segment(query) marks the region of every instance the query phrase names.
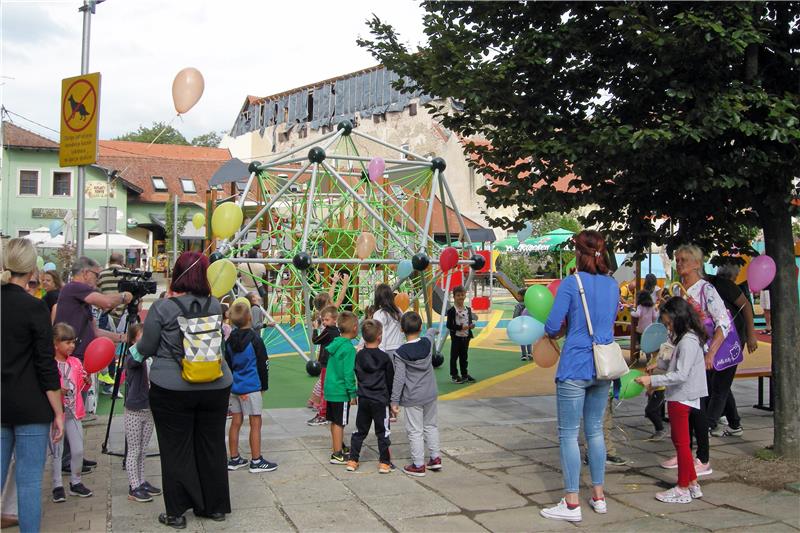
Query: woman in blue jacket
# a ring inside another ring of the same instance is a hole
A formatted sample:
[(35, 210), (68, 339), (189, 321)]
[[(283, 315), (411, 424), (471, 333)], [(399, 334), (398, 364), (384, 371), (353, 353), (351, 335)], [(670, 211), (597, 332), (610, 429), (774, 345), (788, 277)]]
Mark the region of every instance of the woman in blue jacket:
[(614, 279), (609, 276), (607, 253), (604, 238), (598, 231), (581, 231), (574, 238), (577, 272), (562, 281), (545, 326), (546, 334), (553, 338), (560, 337), (566, 329), (566, 339), (563, 346), (556, 375), (557, 407), (561, 463), (565, 486), (565, 495), (556, 506), (541, 510), (542, 517), (571, 521), (581, 521), (581, 513), (578, 494), (581, 462), (578, 440), (578, 434), (582, 417), (588, 449), (589, 464), (593, 487), (589, 505), (598, 513), (607, 513), (603, 489), (606, 453), (603, 431), (603, 419), (611, 381), (596, 379), (592, 344), (576, 277), (580, 275), (594, 332), (594, 341), (600, 345), (613, 342), (613, 325), (617, 312), (619, 289)]

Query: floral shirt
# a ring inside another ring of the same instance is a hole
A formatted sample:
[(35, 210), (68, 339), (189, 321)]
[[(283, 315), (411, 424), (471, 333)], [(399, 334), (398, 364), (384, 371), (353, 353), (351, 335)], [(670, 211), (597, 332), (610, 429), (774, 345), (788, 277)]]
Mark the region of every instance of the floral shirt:
[(723, 300), (712, 284), (704, 280), (699, 280), (686, 289), (688, 298), (690, 303), (700, 315), (701, 321), (705, 320), (709, 316), (714, 321), (715, 328), (721, 328), (724, 338), (729, 334), (731, 326), (731, 322), (729, 318), (727, 309)]

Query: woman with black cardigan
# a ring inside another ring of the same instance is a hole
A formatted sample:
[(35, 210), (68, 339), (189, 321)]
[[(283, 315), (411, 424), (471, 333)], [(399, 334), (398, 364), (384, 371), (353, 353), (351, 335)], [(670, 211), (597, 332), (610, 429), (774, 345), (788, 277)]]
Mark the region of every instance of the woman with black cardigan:
[(155, 301), (149, 310), (143, 328), (143, 336), (134, 348), (144, 357), (151, 357), (149, 402), (153, 417), (160, 451), (164, 502), (167, 511), (158, 517), (160, 523), (179, 529), (186, 527), (186, 518), (182, 515), (191, 508), (196, 516), (222, 521), (231, 510), (228, 478), (225, 430), (229, 395), (232, 379), (230, 371), (223, 357), (222, 364), (223, 375), (215, 381), (204, 383), (191, 383), (183, 379), (178, 361), (184, 356), (183, 337), (177, 319), (184, 314), (180, 306), (189, 310), (195, 301), (203, 308), (208, 304), (208, 314), (221, 314), (220, 302), (211, 295), (207, 278), (208, 258), (198, 252), (183, 252), (176, 262), (168, 297)]
[(0, 478), (5, 485), (12, 454), (16, 455), (16, 475), (19, 525), (22, 532), (39, 531), (41, 519), (41, 487), (48, 443), (52, 440), (57, 443), (62, 437), (64, 424), (60, 377), (54, 357), (54, 343), (49, 311), (45, 302), (25, 292), (29, 281), (36, 273), (36, 253), (32, 243), (25, 239), (11, 239), (4, 248), (2, 255), (2, 286), (0, 293), (2, 320), (0, 342), (2, 357), (2, 391), (0, 419), (2, 430), (0, 441), (2, 473)]

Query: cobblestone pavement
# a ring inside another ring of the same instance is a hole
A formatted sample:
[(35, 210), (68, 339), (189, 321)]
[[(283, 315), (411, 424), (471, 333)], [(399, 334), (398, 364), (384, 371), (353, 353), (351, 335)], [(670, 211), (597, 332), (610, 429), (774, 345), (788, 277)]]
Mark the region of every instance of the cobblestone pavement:
[[(188, 531), (429, 531), (433, 532), (506, 531), (560, 531), (578, 529), (597, 531), (698, 531), (735, 529), (739, 531), (797, 531), (800, 527), (800, 495), (787, 491), (771, 492), (727, 480), (729, 474), (717, 470), (701, 480), (705, 497), (688, 505), (667, 505), (654, 500), (654, 493), (675, 482), (676, 472), (660, 469), (657, 464), (672, 454), (672, 442), (646, 443), (651, 427), (643, 416), (644, 398), (625, 401), (615, 411), (617, 427), (613, 436), (621, 453), (633, 461), (626, 467), (608, 467), (606, 478), (609, 513), (600, 516), (583, 504), (583, 521), (575, 524), (548, 520), (539, 516), (539, 509), (560, 499), (562, 486), (555, 416), (554, 396), (501, 398), (440, 402), (439, 414), (444, 470), (419, 478), (408, 477), (399, 470), (389, 475), (377, 474), (377, 450), (374, 435), (366, 439), (360, 471), (348, 474), (343, 466), (328, 465), (329, 439), (327, 426), (312, 428), (304, 424), (311, 412), (304, 409), (267, 410), (264, 415), (264, 456), (281, 464), (277, 472), (250, 475), (245, 469), (230, 474), (233, 511), (223, 523), (208, 521), (187, 513)], [(43, 531), (169, 531), (155, 521), (163, 506), (160, 496), (152, 503), (137, 503), (127, 500), (127, 479), (119, 457), (100, 454), (106, 419), (87, 424), (86, 450), (100, 463), (96, 471), (83, 479), (96, 493), (90, 499), (68, 498), (67, 503), (51, 504), (49, 476), (45, 476)], [(772, 414), (747, 407), (741, 409), (745, 431), (743, 437), (712, 438), (712, 459), (752, 453), (772, 442)], [(391, 432), (393, 461), (401, 466), (407, 462), (409, 451), (402, 418)], [(755, 404), (755, 381), (737, 381), (734, 389), (740, 406)], [(109, 450), (122, 450), (121, 417), (113, 418)], [(146, 460), (148, 479), (158, 487), (162, 484), (157, 456)], [(588, 497), (588, 472), (583, 471), (582, 498)]]

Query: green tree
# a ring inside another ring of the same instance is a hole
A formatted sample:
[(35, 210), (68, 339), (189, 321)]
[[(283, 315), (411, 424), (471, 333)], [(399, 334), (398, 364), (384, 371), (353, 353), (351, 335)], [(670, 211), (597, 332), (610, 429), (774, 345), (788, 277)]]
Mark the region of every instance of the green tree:
[(175, 128), (162, 122), (154, 122), (151, 127), (140, 126), (136, 131), (130, 132), (116, 138), (115, 140), (130, 141), (161, 144), (189, 145), (189, 143), (183, 135)]
[[(174, 218), (174, 196), (170, 196), (170, 201), (165, 206), (165, 234), (166, 232), (165, 243), (167, 254), (172, 254), (173, 248), (173, 242), (175, 229)], [(183, 252), (185, 248), (185, 243), (180, 237), (183, 233), (188, 221), (188, 209), (179, 209), (177, 225), (178, 243), (178, 253)]]
[(222, 132), (211, 131), (205, 134), (195, 137), (191, 141), (191, 145), (195, 146), (210, 147), (218, 147), (222, 140)]
[[(796, 2), (736, 3), (583, 3), (425, 2), (424, 26), (429, 43), (421, 50), (409, 51), (391, 26), (374, 17), (368, 24), (374, 38), (359, 40), (378, 60), (401, 76), (395, 87), (440, 96), (428, 106), (444, 126), (467, 138), (481, 137), (490, 143), (469, 143), (477, 170), (496, 182), (482, 191), (489, 207), (516, 206), (519, 217), (495, 217), (494, 224), (519, 228), (524, 220), (593, 205), (581, 223), (601, 226), (615, 246), (641, 254), (652, 243), (669, 247), (693, 241), (709, 252), (749, 248), (747, 227), (763, 227), (767, 253), (778, 263), (778, 273), (774, 281), (772, 358), (776, 391), (775, 450), (796, 462), (800, 457), (800, 396), (798, 392), (800, 328), (791, 225), (792, 180), (800, 166), (798, 74), (800, 70), (800, 5)], [(570, 193), (555, 188), (556, 181), (573, 173)]]

